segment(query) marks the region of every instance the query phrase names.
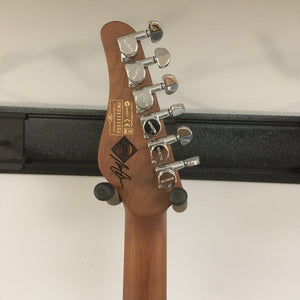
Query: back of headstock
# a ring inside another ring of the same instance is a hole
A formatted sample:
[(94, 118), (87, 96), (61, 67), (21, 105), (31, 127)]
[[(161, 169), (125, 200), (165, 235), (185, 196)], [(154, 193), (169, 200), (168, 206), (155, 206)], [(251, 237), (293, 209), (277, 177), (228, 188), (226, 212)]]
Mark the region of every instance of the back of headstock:
[(157, 64), (160, 68), (165, 67), (169, 64), (170, 58), (168, 51), (163, 48), (157, 48), (153, 57), (145, 58), (140, 40), (149, 36), (154, 43), (162, 38), (162, 31), (158, 22), (152, 21), (146, 31), (135, 32), (133, 28), (123, 22), (110, 22), (101, 29), (101, 37), (107, 60), (110, 86), (107, 113), (99, 148), (98, 161), (101, 172), (110, 184), (114, 186), (127, 209), (139, 216), (145, 217), (157, 215), (165, 211), (171, 205), (170, 198), (175, 202), (184, 198), (180, 178), (177, 170), (183, 167), (198, 164), (197, 157), (190, 161), (175, 162), (170, 144), (179, 140), (183, 145), (189, 142), (192, 136), (188, 128), (180, 128), (173, 136), (168, 136), (162, 118), (177, 115), (185, 111), (183, 104), (172, 105), (169, 109), (161, 111), (155, 93), (162, 89), (168, 94), (172, 94), (177, 88), (176, 78), (171, 75), (164, 75), (161, 83), (153, 85), (148, 67), (153, 64)]
[(108, 64), (110, 88), (107, 113), (99, 148), (98, 161), (102, 173), (109, 182), (96, 185), (95, 194), (98, 199), (104, 200), (113, 205), (119, 204), (121, 199), (125, 207), (124, 271), (124, 279), (123, 300), (166, 300), (166, 210), (172, 204), (175, 211), (183, 211), (187, 204), (187, 194), (182, 187), (178, 171), (179, 169), (199, 164), (199, 157), (175, 162), (170, 144), (178, 141), (184, 146), (192, 140), (192, 132), (188, 127), (180, 126), (175, 134), (167, 135), (163, 119), (181, 114), (185, 110), (183, 104), (174, 104), (168, 109), (160, 110), (155, 93), (163, 90), (169, 95), (175, 92), (177, 88), (177, 82), (174, 76), (167, 74), (162, 77), (163, 81), (157, 84), (153, 84), (149, 72), (148, 66), (156, 64), (161, 68), (166, 67), (170, 62), (170, 53), (164, 48), (155, 49), (153, 57), (145, 58), (140, 40), (149, 37), (154, 43), (162, 38), (162, 32), (159, 23), (151, 21), (147, 30), (136, 32), (128, 25), (120, 22), (111, 22), (105, 25), (100, 32)]

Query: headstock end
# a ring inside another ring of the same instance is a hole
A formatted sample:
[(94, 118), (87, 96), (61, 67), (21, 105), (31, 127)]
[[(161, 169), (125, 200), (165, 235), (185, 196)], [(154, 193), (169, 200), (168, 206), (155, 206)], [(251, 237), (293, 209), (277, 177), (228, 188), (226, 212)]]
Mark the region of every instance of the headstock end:
[[(137, 32), (127, 24), (117, 21), (113, 21), (104, 25), (101, 31), (101, 36), (107, 60), (110, 84), (109, 98), (106, 118), (103, 129), (99, 147), (98, 162), (102, 174), (117, 191), (125, 207), (140, 217), (149, 217), (160, 214), (166, 211), (170, 205), (176, 206), (175, 199), (180, 194), (183, 200), (185, 194), (181, 192), (182, 186), (178, 172), (179, 166), (186, 167), (185, 161), (175, 162), (170, 144), (177, 141), (184, 145), (189, 143), (192, 136), (188, 128), (182, 128), (174, 135), (168, 136), (162, 119), (170, 116), (173, 117), (183, 113), (185, 109), (183, 104), (176, 104), (165, 110), (160, 110), (155, 93), (161, 90), (165, 90), (166, 94), (173, 94), (177, 89), (178, 85), (176, 77), (169, 74), (163, 75), (163, 82), (153, 85), (148, 68), (149, 64), (157, 63), (159, 67), (168, 66), (170, 58), (168, 51), (162, 48), (155, 51), (155, 58), (145, 58), (140, 40), (149, 37), (154, 43), (162, 38), (163, 32), (158, 22), (150, 21), (147, 30)], [(145, 71), (137, 89), (130, 85), (130, 73), (133, 68), (126, 68), (125, 64), (138, 62)], [(187, 205), (182, 203), (177, 206), (178, 211)], [(177, 188), (176, 192), (169, 194), (171, 188)], [(152, 148), (151, 142), (155, 143), (156, 148)], [(160, 150), (165, 150), (163, 158)]]

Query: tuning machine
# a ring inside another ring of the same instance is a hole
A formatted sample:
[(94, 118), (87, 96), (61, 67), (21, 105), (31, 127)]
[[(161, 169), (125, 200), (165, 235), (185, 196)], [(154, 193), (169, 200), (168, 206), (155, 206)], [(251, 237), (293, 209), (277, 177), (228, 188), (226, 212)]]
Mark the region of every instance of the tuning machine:
[(199, 165), (200, 161), (199, 156), (194, 157), (183, 160), (171, 163), (162, 165), (155, 167), (155, 171), (158, 177), (158, 185), (160, 189), (169, 189), (173, 187), (177, 182), (177, 178), (175, 172), (177, 170), (179, 170), (187, 167), (187, 168)]
[(166, 118), (170, 116), (174, 117), (179, 115), (185, 112), (185, 108), (183, 104), (179, 103), (180, 104), (175, 104), (170, 106), (169, 109), (161, 110), (161, 111), (148, 114), (141, 116), (141, 120), (144, 132), (144, 138), (147, 139), (157, 135), (161, 130), (161, 124), (160, 120)]
[(168, 96), (172, 94), (177, 90), (178, 86), (177, 80), (175, 76), (170, 74), (166, 74), (162, 76), (162, 78), (163, 82), (149, 86), (144, 87), (137, 89), (133, 91), (133, 95), (135, 100), (137, 113), (142, 113), (152, 107), (154, 101), (153, 96), (152, 94), (162, 90), (166, 90), (165, 91)]
[(172, 135), (169, 135), (163, 138), (153, 140), (148, 142), (148, 146), (149, 148), (152, 161), (153, 165), (166, 160), (169, 156), (169, 150), (167, 146), (168, 145), (174, 143), (178, 141), (184, 146), (188, 144), (192, 141), (193, 136), (192, 132), (190, 128), (186, 126), (181, 126), (177, 128), (177, 133)]
[(163, 31), (159, 22), (155, 21), (152, 21), (148, 22), (148, 29), (144, 30), (145, 31), (134, 32), (127, 35), (122, 36), (117, 39), (118, 41), (119, 48), (121, 52), (121, 61), (124, 63), (128, 62), (131, 59), (135, 56), (136, 56), (138, 49), (138, 45), (137, 41), (150, 37), (150, 38), (153, 43), (157, 42), (161, 39), (163, 35)]
[(130, 88), (134, 88), (136, 86), (140, 83), (144, 81), (146, 74), (145, 67), (147, 67), (154, 64), (157, 64), (159, 68), (164, 68), (168, 66), (170, 62), (170, 54), (167, 49), (163, 48), (156, 48), (154, 52), (154, 56), (138, 60), (132, 61), (134, 62), (129, 62), (125, 64), (125, 68), (129, 81), (129, 86)]

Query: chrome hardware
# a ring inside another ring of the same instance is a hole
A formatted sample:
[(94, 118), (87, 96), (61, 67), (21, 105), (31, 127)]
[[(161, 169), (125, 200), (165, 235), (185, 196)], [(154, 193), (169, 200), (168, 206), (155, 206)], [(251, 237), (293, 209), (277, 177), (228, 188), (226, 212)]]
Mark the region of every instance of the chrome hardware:
[(137, 41), (150, 37), (150, 38), (153, 43), (157, 42), (161, 39), (163, 35), (163, 31), (160, 25), (157, 21), (151, 21), (149, 22), (148, 23), (148, 29), (144, 30), (145, 31), (134, 32), (127, 35), (122, 36), (117, 39), (118, 41), (119, 48), (121, 52), (121, 61), (124, 63), (128, 62), (128, 61), (136, 55), (138, 50), (138, 45)]
[(200, 160), (198, 155), (195, 157), (189, 158), (184, 160), (162, 165), (155, 167), (155, 171), (158, 177), (158, 182), (160, 190), (161, 189), (169, 189), (173, 187), (177, 182), (177, 178), (175, 172), (177, 170), (183, 169), (183, 168), (187, 167), (187, 168), (195, 166), (200, 164)]
[(148, 142), (148, 146), (150, 151), (152, 162), (154, 164), (161, 162), (169, 158), (169, 150), (167, 146), (168, 145), (176, 142), (179, 141), (183, 146), (189, 144), (192, 140), (193, 136), (192, 132), (190, 128), (186, 126), (181, 126), (177, 129), (177, 133), (163, 138), (153, 140)]
[(144, 132), (144, 138), (147, 139), (157, 135), (161, 130), (161, 126), (160, 119), (163, 119), (172, 116), (174, 117), (179, 115), (185, 112), (185, 108), (183, 104), (179, 103), (181, 104), (177, 104), (171, 105), (169, 109), (162, 110), (158, 112), (156, 112), (141, 116), (141, 120)]
[(165, 74), (167, 75), (162, 76), (163, 82), (158, 84), (153, 85), (140, 88), (133, 91), (133, 95), (135, 99), (137, 113), (142, 113), (152, 107), (154, 100), (152, 94), (162, 90), (165, 90), (166, 94), (170, 95), (172, 94), (177, 90), (178, 86), (177, 80), (174, 75), (169, 74)]
[(134, 60), (136, 61), (126, 63), (125, 66), (126, 71), (129, 81), (129, 88), (133, 88), (140, 83), (144, 81), (146, 74), (145, 67), (147, 67), (156, 63), (160, 67), (158, 68), (163, 68), (168, 66), (170, 62), (170, 55), (167, 49), (163, 48), (158, 48), (154, 50), (155, 56), (146, 58), (139, 60)]

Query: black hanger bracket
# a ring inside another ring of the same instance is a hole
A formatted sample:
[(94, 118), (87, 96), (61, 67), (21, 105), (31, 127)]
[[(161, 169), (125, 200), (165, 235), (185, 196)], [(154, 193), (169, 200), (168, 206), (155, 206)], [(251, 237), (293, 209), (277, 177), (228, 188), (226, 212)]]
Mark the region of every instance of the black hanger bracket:
[[(181, 179), (229, 180), (238, 181), (271, 182), (300, 183), (300, 117), (294, 116), (235, 115), (229, 114), (183, 114), (175, 119), (164, 121), (169, 134), (176, 132), (176, 128), (181, 125), (189, 126), (193, 130), (194, 139), (190, 144), (184, 147), (178, 144), (172, 145), (174, 155), (176, 160), (199, 155), (201, 163), (199, 167), (180, 170)], [(6, 107), (0, 107), (0, 172), (7, 173), (52, 174), (101, 176), (97, 163), (98, 147), (106, 112), (101, 110)]]

